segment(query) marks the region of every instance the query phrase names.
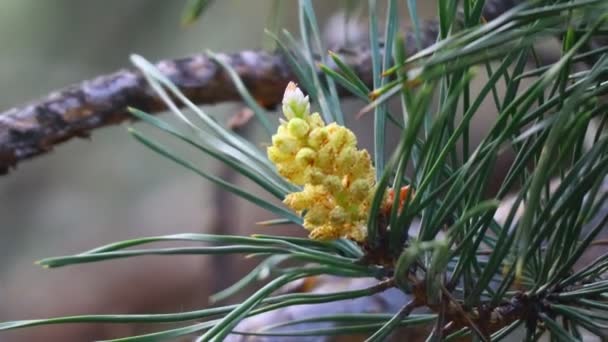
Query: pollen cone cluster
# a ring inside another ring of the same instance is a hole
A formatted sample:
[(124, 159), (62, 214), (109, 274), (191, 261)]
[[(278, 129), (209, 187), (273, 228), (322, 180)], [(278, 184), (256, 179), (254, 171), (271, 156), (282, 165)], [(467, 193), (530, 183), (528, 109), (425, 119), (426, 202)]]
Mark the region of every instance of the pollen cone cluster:
[(302, 191), (288, 194), (284, 200), (286, 205), (297, 212), (304, 215), (304, 227), (309, 230), (311, 238), (321, 240), (334, 239), (342, 237), (362, 242), (367, 235), (366, 225), (375, 184), (375, 172), (367, 151), (357, 149), (357, 141), (355, 135), (347, 128), (334, 123), (326, 125), (318, 113), (311, 114), (309, 100), (294, 83), (289, 83), (285, 92), (282, 109), (287, 121), (282, 120), (277, 132), (272, 138), (272, 144), (267, 151), (268, 157), (276, 166), (279, 173), (293, 184), (304, 186)]

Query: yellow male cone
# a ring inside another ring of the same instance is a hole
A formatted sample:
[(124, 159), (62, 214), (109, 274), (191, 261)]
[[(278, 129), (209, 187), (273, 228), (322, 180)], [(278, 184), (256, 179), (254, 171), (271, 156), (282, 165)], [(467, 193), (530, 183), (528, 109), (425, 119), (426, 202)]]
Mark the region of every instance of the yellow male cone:
[(367, 234), (366, 224), (369, 213), (370, 204), (374, 194), (375, 174), (368, 151), (357, 149), (357, 140), (352, 131), (335, 123), (326, 125), (318, 113), (310, 114), (310, 101), (294, 83), (290, 82), (287, 87), (283, 98), (282, 107), (285, 117), (288, 121), (282, 120), (277, 132), (272, 138), (272, 144), (267, 150), (268, 157), (276, 166), (279, 173), (293, 184), (303, 186), (303, 191), (292, 193), (286, 196), (284, 203), (293, 210), (304, 214), (304, 227), (310, 231), (310, 238), (324, 240), (343, 237), (363, 242)]

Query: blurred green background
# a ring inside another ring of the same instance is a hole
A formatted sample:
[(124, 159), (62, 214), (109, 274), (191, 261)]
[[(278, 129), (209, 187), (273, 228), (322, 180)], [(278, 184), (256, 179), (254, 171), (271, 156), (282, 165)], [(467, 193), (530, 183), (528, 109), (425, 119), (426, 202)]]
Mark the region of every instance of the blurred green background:
[[(249, 234), (258, 228), (252, 222), (270, 218), (242, 201), (231, 198), (219, 204), (213, 188), (203, 180), (146, 149), (129, 137), (124, 125), (97, 130), (90, 140), (74, 140), (59, 146), (54, 152), (23, 163), (9, 175), (0, 177), (0, 227), (3, 237), (0, 241), (0, 321), (78, 314), (105, 313), (135, 313), (181, 311), (205, 306), (209, 294), (237, 276), (246, 266), (229, 265), (220, 273), (208, 271), (214, 269), (209, 258), (199, 257), (144, 258), (47, 270), (34, 265), (33, 261), (45, 257), (75, 253), (110, 242), (142, 236), (184, 232), (203, 232), (224, 230)], [(196, 24), (185, 28), (178, 23), (186, 1), (140, 0), (59, 0), (47, 1), (25, 0), (5, 0), (0, 3), (0, 85), (0, 108), (6, 109), (40, 97), (69, 84), (129, 66), (128, 58), (131, 53), (138, 53), (151, 60), (184, 56), (209, 49), (224, 52), (261, 48), (265, 43), (263, 31), (274, 15), (280, 15), (282, 27), (297, 33), (296, 1), (283, 1), (279, 14), (274, 9), (272, 0), (240, 1), (234, 0), (216, 1)], [(121, 336), (146, 331), (142, 327), (127, 325), (69, 325), (23, 330), (0, 334), (0, 341), (83, 341)], [(314, 3), (321, 23), (325, 23), (347, 2), (319, 1)], [(205, 108), (223, 122), (241, 108), (237, 103)], [(220, 166), (191, 152), (190, 157), (200, 161), (209, 170), (223, 171)], [(331, 39), (339, 39), (341, 26), (334, 21), (326, 31)], [(218, 209), (224, 216), (217, 217)]]

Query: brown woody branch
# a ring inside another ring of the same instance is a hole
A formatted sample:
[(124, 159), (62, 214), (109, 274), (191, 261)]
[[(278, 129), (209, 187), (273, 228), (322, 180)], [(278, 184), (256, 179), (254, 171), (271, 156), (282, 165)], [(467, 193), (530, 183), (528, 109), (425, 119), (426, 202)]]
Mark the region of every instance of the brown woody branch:
[[(167, 108), (147, 84), (141, 72), (125, 69), (112, 74), (98, 77), (52, 93), (46, 97), (23, 106), (0, 113), (0, 174), (5, 174), (22, 161), (51, 151), (53, 146), (76, 137), (88, 137), (91, 131), (97, 128), (120, 123), (130, 118), (126, 107), (133, 107), (152, 113), (162, 112)], [(227, 74), (206, 55), (196, 55), (180, 59), (160, 61), (157, 65), (161, 72), (173, 82), (195, 103), (203, 105), (240, 100), (240, 96)], [(220, 54), (237, 72), (255, 99), (265, 106), (271, 108), (279, 102), (286, 84), (297, 78), (290, 69), (286, 60), (281, 54), (258, 51), (243, 51), (232, 54)], [(371, 83), (371, 59), (368, 47), (360, 47), (342, 55), (345, 61), (367, 84)], [(515, 5), (520, 0), (487, 0), (484, 12), (485, 19), (492, 19)], [(422, 42), (424, 47), (433, 43), (437, 35), (437, 25), (433, 22), (424, 24)], [(405, 42), (412, 54), (415, 50), (415, 37), (408, 33)]]
[[(57, 91), (42, 99), (22, 107), (17, 107), (0, 114), (0, 172), (4, 173), (21, 161), (50, 151), (54, 145), (75, 137), (86, 137), (93, 129), (122, 122), (130, 117), (126, 107), (135, 107), (150, 113), (162, 112), (166, 107), (147, 83), (141, 72), (130, 70), (122, 70), (115, 73), (98, 77)], [(163, 61), (157, 64), (162, 73), (168, 77), (195, 103), (206, 104), (240, 100), (239, 95), (226, 73), (217, 65), (204, 55), (198, 55), (187, 58)], [(279, 55), (258, 51), (246, 51), (229, 55), (225, 54), (219, 55), (238, 71), (243, 81), (256, 99), (270, 105), (279, 103), (283, 88), (294, 76), (287, 67), (284, 59)]]

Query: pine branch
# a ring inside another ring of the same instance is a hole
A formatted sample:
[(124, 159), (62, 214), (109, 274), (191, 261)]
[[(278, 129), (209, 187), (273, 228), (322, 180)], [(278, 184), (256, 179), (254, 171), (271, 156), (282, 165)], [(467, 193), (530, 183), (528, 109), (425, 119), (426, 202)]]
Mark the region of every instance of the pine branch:
[[(0, 173), (5, 173), (19, 162), (50, 151), (54, 145), (76, 137), (87, 137), (93, 129), (120, 123), (131, 118), (126, 108), (134, 107), (150, 113), (157, 113), (167, 109), (155, 92), (151, 89), (140, 72), (126, 69), (112, 74), (98, 77), (54, 92), (42, 99), (21, 107), (14, 108), (0, 114)], [(156, 66), (194, 102), (198, 104), (211, 104), (230, 101), (238, 101), (241, 97), (225, 72), (205, 55), (197, 55), (181, 59), (161, 61)], [(288, 81), (294, 78), (282, 56), (260, 51), (244, 51), (239, 53), (219, 55), (238, 71), (239, 75), (257, 100), (268, 105), (274, 105), (280, 101), (282, 92)]]
[[(383, 313), (394, 314), (407, 302), (415, 298), (422, 298), (421, 302), (425, 302), (426, 292), (423, 285), (409, 294), (394, 288), (365, 297), (323, 304), (322, 308), (317, 305), (304, 305), (287, 307), (248, 318), (239, 323), (235, 329), (239, 334), (230, 335), (227, 341), (240, 342), (300, 341), (302, 337), (287, 338), (283, 337), (247, 335), (247, 333), (279, 333), (282, 329), (264, 330), (274, 325), (293, 320), (310, 318), (327, 315), (374, 313)], [(463, 311), (458, 302), (444, 287), (444, 295), (449, 296), (448, 302), (452, 302), (444, 313), (445, 329), (443, 336), (453, 333), (463, 328), (479, 327), (486, 336), (508, 326), (518, 320), (535, 319), (539, 308), (544, 305), (542, 298), (531, 298), (520, 292), (512, 296), (510, 300), (503, 302), (496, 306), (483, 305)], [(301, 288), (290, 289), (294, 292), (304, 292), (320, 294), (364, 288), (379, 283), (373, 278), (338, 278), (330, 276), (322, 276), (305, 280), (310, 282)], [(416, 326), (406, 327), (403, 331), (399, 331), (398, 340), (417, 340), (415, 336), (426, 338), (432, 327), (429, 323)], [(309, 322), (296, 325), (284, 329), (292, 331), (298, 331), (335, 328), (339, 324), (334, 322)], [(507, 218), (508, 213), (513, 205), (515, 197), (508, 197), (502, 201), (500, 207), (495, 216), (496, 221), (503, 223)], [(603, 205), (584, 227), (582, 232), (589, 232), (600, 220), (605, 220), (608, 215), (608, 205)], [(586, 251), (574, 269), (577, 270), (591, 263), (597, 257), (605, 254), (605, 250), (596, 251), (592, 250)], [(418, 305), (422, 312), (440, 312), (440, 306), (423, 303)], [(310, 336), (305, 340), (312, 342), (325, 342), (333, 340), (328, 336)], [(608, 233), (605, 226), (595, 244), (603, 244)], [(608, 178), (604, 178), (600, 192), (608, 191)], [(419, 222), (412, 223), (417, 226)]]
[[(0, 174), (5, 174), (22, 161), (51, 151), (53, 146), (76, 137), (88, 137), (92, 130), (105, 126), (117, 124), (132, 118), (127, 111), (127, 107), (134, 107), (150, 113), (159, 113), (166, 109), (163, 103), (149, 86), (140, 72), (124, 69), (112, 74), (97, 77), (52, 93), (46, 97), (23, 106), (11, 109), (0, 114)], [(233, 101), (239, 101), (241, 97), (225, 71), (204, 54), (189, 57), (158, 62), (157, 67), (195, 103), (202, 105)], [(296, 78), (282, 54), (259, 51), (243, 51), (232, 54), (218, 54), (235, 69), (254, 98), (268, 109), (279, 103), (286, 84)], [(372, 71), (370, 49), (364, 45), (343, 51), (341, 56), (348, 65), (353, 68), (359, 77), (371, 86)], [(487, 0), (483, 18), (490, 20), (512, 8), (520, 0)], [(426, 47), (434, 43), (437, 35), (437, 22), (427, 22), (422, 29), (422, 46)], [(405, 34), (409, 55), (415, 52), (415, 38), (412, 32)], [(349, 96), (348, 92), (342, 91), (340, 96)]]

